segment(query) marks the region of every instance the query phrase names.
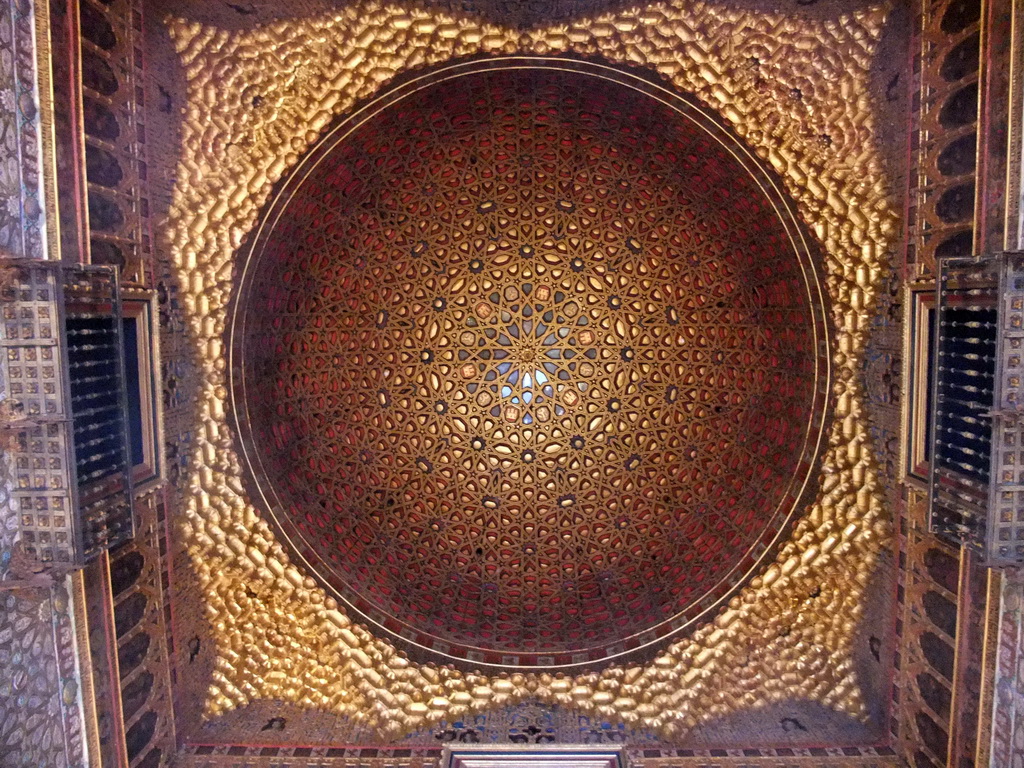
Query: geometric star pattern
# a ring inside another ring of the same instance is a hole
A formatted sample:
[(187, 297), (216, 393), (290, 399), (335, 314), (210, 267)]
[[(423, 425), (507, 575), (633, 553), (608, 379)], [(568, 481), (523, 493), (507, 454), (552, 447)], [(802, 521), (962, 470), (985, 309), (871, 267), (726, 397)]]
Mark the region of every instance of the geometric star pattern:
[(817, 343), (823, 318), (805, 281), (814, 270), (764, 189), (770, 184), (737, 159), (725, 133), (706, 128), (689, 103), (677, 109), (628, 84), (555, 67), (476, 71), (417, 90), (342, 135), (332, 134), (286, 187), (256, 243), (241, 297), (238, 331), (244, 444), (278, 520), (348, 605), (414, 644), (477, 664), (540, 666), (593, 662), (649, 643), (686, 626), (743, 580), (776, 537), (813, 465), (821, 418), (812, 419), (816, 379), (828, 364)]

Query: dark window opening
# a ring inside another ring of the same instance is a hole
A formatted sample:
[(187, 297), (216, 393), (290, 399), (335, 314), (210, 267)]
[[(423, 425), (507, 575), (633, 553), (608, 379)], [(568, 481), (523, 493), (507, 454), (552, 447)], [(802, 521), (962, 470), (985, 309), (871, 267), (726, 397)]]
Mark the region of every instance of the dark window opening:
[(124, 352), (125, 378), (125, 387), (128, 415), (129, 446), (130, 462), (133, 467), (145, 462), (143, 403), (139, 347), (139, 319), (134, 317), (124, 317), (122, 321)]

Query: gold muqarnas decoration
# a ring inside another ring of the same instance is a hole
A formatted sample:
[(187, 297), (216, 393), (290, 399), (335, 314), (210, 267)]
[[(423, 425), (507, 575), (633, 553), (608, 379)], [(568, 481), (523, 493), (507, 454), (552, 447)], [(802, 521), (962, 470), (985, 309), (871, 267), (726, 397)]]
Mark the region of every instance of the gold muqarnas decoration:
[[(278, 699), (350, 716), (392, 738), (432, 723), (528, 698), (577, 707), (591, 714), (658, 731), (667, 738), (725, 714), (787, 698), (807, 698), (855, 717), (867, 716), (851, 657), (865, 590), (888, 532), (867, 432), (860, 367), (885, 252), (894, 239), (896, 219), (875, 137), (868, 83), (871, 58), (887, 13), (880, 7), (821, 22), (676, 1), (524, 32), (459, 17), (368, 1), (329, 16), (277, 23), (247, 31), (227, 31), (178, 19), (167, 21), (187, 76), (188, 102), (183, 124), (180, 166), (166, 232), (185, 308), (204, 365), (197, 444), (182, 525), (217, 640), (218, 658), (205, 709), (210, 716), (258, 699)], [(224, 417), (227, 392), (223, 335), (235, 254), (278, 180), (331, 122), (401, 72), (480, 54), (556, 54), (565, 52), (648, 69), (705, 101), (780, 175), (801, 216), (823, 244), (836, 330), (835, 418), (822, 467), (819, 498), (796, 524), (773, 565), (752, 581), (710, 622), (644, 666), (613, 666), (593, 673), (484, 675), (407, 661), (393, 646), (353, 623), (290, 558), (242, 491), (241, 470)]]

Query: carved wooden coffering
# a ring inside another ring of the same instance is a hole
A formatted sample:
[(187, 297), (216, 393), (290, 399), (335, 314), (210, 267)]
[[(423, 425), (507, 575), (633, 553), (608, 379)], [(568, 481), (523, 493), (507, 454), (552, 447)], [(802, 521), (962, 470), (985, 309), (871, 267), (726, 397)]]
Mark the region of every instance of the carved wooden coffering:
[(829, 345), (823, 293), (806, 242), (774, 182), (744, 147), (696, 104), (631, 75), (578, 62), (522, 58), (453, 67), (385, 94), (329, 132), (288, 179), (255, 233), (230, 331), (235, 416), (257, 491), (283, 532), (319, 576), (349, 606), (403, 642), (439, 655), (494, 666), (570, 666), (620, 656), (675, 633), (720, 604), (772, 550), (792, 511), (804, 503), (822, 442), (829, 373)]

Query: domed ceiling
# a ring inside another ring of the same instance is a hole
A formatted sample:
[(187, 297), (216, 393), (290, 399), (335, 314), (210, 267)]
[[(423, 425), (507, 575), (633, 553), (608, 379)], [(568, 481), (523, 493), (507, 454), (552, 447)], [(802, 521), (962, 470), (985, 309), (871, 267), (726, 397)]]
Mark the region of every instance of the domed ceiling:
[(338, 125), (310, 153), (280, 189), (251, 242), (230, 330), (233, 407), (253, 488), (295, 552), (343, 602), (411, 652), (479, 665), (540, 667), (591, 664), (628, 654), (687, 628), (722, 603), (769, 554), (792, 513), (805, 505), (822, 438), (829, 373), (827, 328), (821, 288), (801, 233), (770, 177), (734, 138), (696, 104), (645, 81), (598, 65), (538, 60), (535, 65), (458, 64), (391, 90)]

